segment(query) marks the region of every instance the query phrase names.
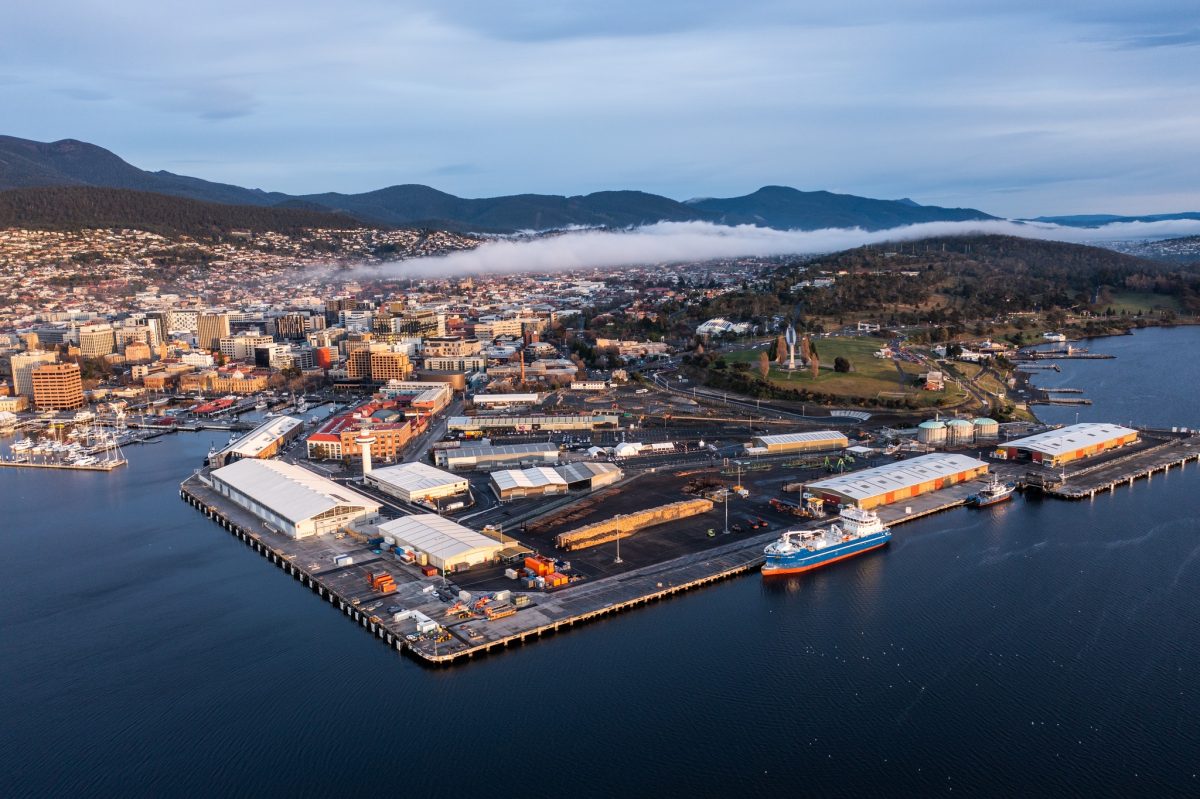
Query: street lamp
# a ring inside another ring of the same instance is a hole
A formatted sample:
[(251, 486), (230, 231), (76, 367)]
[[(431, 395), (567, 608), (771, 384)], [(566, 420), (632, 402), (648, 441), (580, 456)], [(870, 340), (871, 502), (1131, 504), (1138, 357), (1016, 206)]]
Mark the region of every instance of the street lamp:
[(727, 486), (724, 499), (725, 511), (724, 530), (724, 534), (729, 535), (729, 530), (728, 516), (729, 512), (729, 505), (731, 497), (731, 493)]

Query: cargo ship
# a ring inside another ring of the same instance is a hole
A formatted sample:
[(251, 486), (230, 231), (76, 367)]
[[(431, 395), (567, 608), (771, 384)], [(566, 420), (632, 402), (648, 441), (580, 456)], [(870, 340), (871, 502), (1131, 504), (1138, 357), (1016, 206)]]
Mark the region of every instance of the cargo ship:
[(981, 508), (1010, 500), (1017, 486), (1013, 483), (1002, 484), (993, 476), (992, 480), (982, 489), (977, 493), (967, 497), (966, 504), (970, 507)]
[(761, 569), (764, 576), (791, 574), (807, 571), (884, 546), (890, 541), (891, 533), (874, 512), (853, 507), (848, 507), (842, 510), (837, 522), (824, 529), (787, 531), (776, 541), (765, 548), (766, 561)]

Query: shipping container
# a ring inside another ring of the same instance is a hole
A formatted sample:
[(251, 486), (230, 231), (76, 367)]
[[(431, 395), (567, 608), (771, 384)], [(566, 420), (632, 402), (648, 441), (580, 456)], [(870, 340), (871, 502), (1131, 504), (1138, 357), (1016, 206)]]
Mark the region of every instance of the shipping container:
[(506, 578), (514, 580), (517, 579), (518, 575), (517, 571), (515, 569), (507, 568), (504, 573)]
[(435, 566), (426, 565), (422, 565), (421, 571), (423, 575), (427, 577), (434, 576), (438, 575), (438, 571)]
[(336, 555), (333, 560), (334, 564), (338, 566), (349, 565), (354, 563), (354, 558), (350, 555)]
[(538, 557), (526, 557), (524, 562), (527, 569), (531, 570), (536, 576), (546, 576), (554, 571), (554, 562), (546, 558)]
[(508, 601), (511, 597), (513, 593), (509, 590), (503, 590), (495, 593), (492, 598), (494, 602), (503, 602)]
[(471, 593), (465, 590), (460, 590), (458, 594), (458, 599), (464, 602), (469, 602), (472, 598)]
[(513, 600), (513, 604), (518, 607), (522, 607), (530, 603), (530, 598), (526, 595), (517, 595)]

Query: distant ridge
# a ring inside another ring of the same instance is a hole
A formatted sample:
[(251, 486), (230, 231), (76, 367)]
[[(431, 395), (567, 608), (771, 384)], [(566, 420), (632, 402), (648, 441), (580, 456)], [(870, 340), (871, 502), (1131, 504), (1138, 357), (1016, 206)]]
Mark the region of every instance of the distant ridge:
[(751, 224), (782, 229), (816, 229), (834, 227), (859, 227), (876, 230), (923, 222), (984, 220), (997, 218), (974, 209), (954, 209), (919, 205), (909, 199), (896, 201), (872, 199), (823, 191), (804, 191), (782, 186), (766, 186), (749, 195), (731, 198), (709, 198), (690, 202), (691, 207), (716, 215), (716, 221), (726, 224)]
[(240, 206), (206, 202), (149, 192), (88, 186), (53, 186), (0, 191), (0, 228), (19, 228), (49, 230), (77, 230), (91, 228), (129, 228), (169, 235), (185, 234), (195, 238), (220, 239), (233, 230), (266, 231), (293, 233), (306, 229), (359, 227), (361, 222), (324, 210), (291, 209), (257, 206)]
[(1050, 216), (1038, 217), (1028, 221), (1042, 222), (1075, 227), (1098, 227), (1109, 224), (1120, 223), (1173, 221), (1182, 220), (1200, 220), (1200, 212), (1182, 212), (1178, 213), (1132, 216), (1125, 216), (1105, 214)]
[(951, 209), (919, 205), (911, 200), (880, 200), (820, 191), (806, 192), (783, 186), (767, 186), (745, 197), (699, 199), (683, 202), (640, 191), (603, 191), (577, 196), (527, 194), (475, 199), (462, 198), (419, 184), (398, 185), (359, 194), (324, 193), (296, 196), (213, 182), (163, 171), (151, 172), (137, 168), (110, 151), (96, 145), (72, 139), (46, 143), (0, 135), (0, 190), (45, 187), (86, 186), (147, 192), (213, 203), (299, 210), (339, 212), (368, 223), (395, 226), (437, 227), (450, 230), (501, 233), (550, 230), (568, 227), (626, 227), (663, 222), (699, 221), (730, 224), (751, 224), (782, 229), (812, 230), (827, 227), (858, 227), (874, 230), (918, 222), (987, 219), (996, 218), (976, 209)]

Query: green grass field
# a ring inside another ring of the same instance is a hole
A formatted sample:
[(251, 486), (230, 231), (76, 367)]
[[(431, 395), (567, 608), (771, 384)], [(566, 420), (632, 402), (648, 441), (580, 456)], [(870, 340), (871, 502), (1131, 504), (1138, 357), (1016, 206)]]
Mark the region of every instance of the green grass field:
[[(912, 385), (912, 378), (925, 369), (916, 364), (902, 363), (907, 378), (902, 378), (893, 359), (874, 358), (873, 353), (887, 343), (882, 339), (871, 337), (833, 337), (814, 340), (821, 364), (820, 375), (814, 379), (809, 370), (798, 369), (793, 373), (773, 362), (769, 378), (772, 383), (782, 388), (811, 390), (850, 399), (903, 396), (917, 400), (926, 406), (955, 401), (963, 396), (954, 385), (941, 392), (928, 392)], [(726, 361), (748, 363), (756, 375), (761, 350), (753, 349), (724, 354)], [(843, 357), (850, 361), (853, 371), (846, 373), (833, 372), (832, 366), (836, 357)]]
[(1111, 308), (1116, 315), (1124, 312), (1129, 315), (1146, 314), (1159, 310), (1169, 310), (1178, 312), (1180, 308), (1178, 298), (1168, 295), (1157, 294), (1149, 292), (1126, 292), (1113, 292), (1111, 301), (1105, 304), (1102, 310)]

